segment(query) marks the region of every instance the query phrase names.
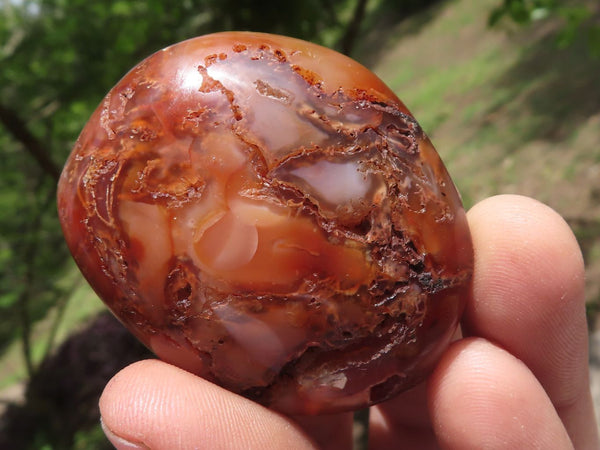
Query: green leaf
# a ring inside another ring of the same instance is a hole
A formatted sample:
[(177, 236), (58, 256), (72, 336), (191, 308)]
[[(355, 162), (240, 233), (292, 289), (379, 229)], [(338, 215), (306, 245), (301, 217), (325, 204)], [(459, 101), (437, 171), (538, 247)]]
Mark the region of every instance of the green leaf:
[(595, 58), (600, 58), (600, 25), (595, 25), (589, 28), (588, 35), (588, 43), (591, 55)]

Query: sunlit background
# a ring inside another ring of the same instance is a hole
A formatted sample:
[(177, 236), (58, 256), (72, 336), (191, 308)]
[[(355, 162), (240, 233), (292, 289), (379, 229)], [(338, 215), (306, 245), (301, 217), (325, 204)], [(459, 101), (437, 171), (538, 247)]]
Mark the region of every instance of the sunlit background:
[(273, 32), (303, 38), (338, 49), (373, 69), (409, 107), (432, 139), (457, 184), (466, 206), (497, 193), (517, 193), (535, 197), (557, 210), (571, 225), (581, 245), (587, 266), (586, 296), (592, 341), (593, 391), (600, 398), (600, 339), (596, 333), (600, 300), (600, 7), (597, 1), (513, 0), (305, 0), (301, 1), (259, 0), (131, 0), (5, 0), (0, 2), (0, 448), (37, 449), (110, 448), (98, 425), (97, 399), (106, 381), (122, 366), (149, 355), (105, 310), (72, 263), (61, 234), (55, 207), (55, 189), (60, 170), (80, 130), (103, 96), (129, 68), (154, 51), (174, 42), (209, 32), (235, 29)]

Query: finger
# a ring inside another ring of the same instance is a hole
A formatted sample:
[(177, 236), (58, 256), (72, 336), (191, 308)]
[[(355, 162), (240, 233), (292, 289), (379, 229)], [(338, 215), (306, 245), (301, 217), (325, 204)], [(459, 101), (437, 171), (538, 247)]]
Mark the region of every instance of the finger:
[(391, 400), (371, 408), (369, 438), (369, 448), (381, 450), (405, 448), (425, 450), (438, 448), (435, 436), (432, 431), (427, 404), (427, 391), (425, 382)]
[[(433, 432), (427, 402), (427, 386), (424, 382), (394, 398), (371, 408), (369, 438), (370, 448), (380, 450), (406, 448), (416, 448), (421, 450), (438, 449), (436, 438)], [(457, 328), (453, 341), (462, 338), (461, 330)]]
[(568, 435), (548, 396), (531, 371), (513, 355), (481, 338), (467, 338), (453, 344), (443, 357), (429, 381), (430, 403), (432, 421), (440, 446), (449, 449), (479, 449), (484, 448), (531, 449), (568, 449), (573, 447)]
[[(157, 360), (149, 360), (133, 364), (120, 372), (107, 385), (100, 400), (102, 422), (109, 438), (118, 449), (142, 448), (161, 449), (278, 449), (351, 448), (350, 432), (346, 437), (330, 424), (339, 425), (345, 420), (341, 415), (323, 418), (319, 427), (307, 425), (306, 432), (292, 420), (180, 369)], [(329, 435), (322, 429), (330, 429)], [(315, 431), (314, 438), (309, 435)]]
[(598, 443), (589, 386), (587, 335), (584, 298), (584, 269), (581, 254), (573, 234), (562, 218), (548, 207), (528, 198), (513, 196), (499, 196), (481, 202), (468, 213), (475, 251), (475, 266), (473, 282), (473, 301), (467, 305), (463, 324), (467, 333), (483, 337), (499, 345), (524, 362), (538, 379), (556, 408), (577, 448), (590, 448)]
[(351, 449), (353, 444), (353, 413), (343, 413), (323, 416), (292, 416), (293, 421), (317, 444), (318, 449), (329, 449), (334, 450)]

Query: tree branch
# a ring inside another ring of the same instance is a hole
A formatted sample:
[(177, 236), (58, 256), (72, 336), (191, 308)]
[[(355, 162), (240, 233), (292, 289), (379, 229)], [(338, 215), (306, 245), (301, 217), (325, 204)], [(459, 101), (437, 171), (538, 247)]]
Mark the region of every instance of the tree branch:
[(16, 112), (0, 104), (0, 121), (15, 140), (21, 143), (26, 151), (33, 157), (45, 174), (51, 176), (57, 183), (61, 172), (60, 168), (50, 157), (45, 147), (41, 141), (31, 133), (25, 122), (20, 118)]

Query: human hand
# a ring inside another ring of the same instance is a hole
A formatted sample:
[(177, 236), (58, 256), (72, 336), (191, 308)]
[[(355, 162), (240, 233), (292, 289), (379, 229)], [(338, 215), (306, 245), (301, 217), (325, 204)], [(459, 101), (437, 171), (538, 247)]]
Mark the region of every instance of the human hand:
[[(475, 206), (468, 214), (475, 252), (473, 295), (466, 309), (462, 324), (464, 337), (451, 344), (427, 382), (389, 401), (370, 408), (370, 449), (485, 448), (528, 449), (595, 449), (600, 446), (589, 387), (588, 344), (583, 287), (584, 281), (583, 261), (576, 240), (565, 222), (549, 208), (531, 199), (514, 196), (501, 196), (488, 199)], [(352, 445), (352, 413), (315, 417), (287, 417), (272, 411), (175, 367), (156, 360), (134, 363), (120, 372), (107, 385), (100, 401), (103, 425), (111, 442), (119, 449), (220, 449), (349, 449)]]

